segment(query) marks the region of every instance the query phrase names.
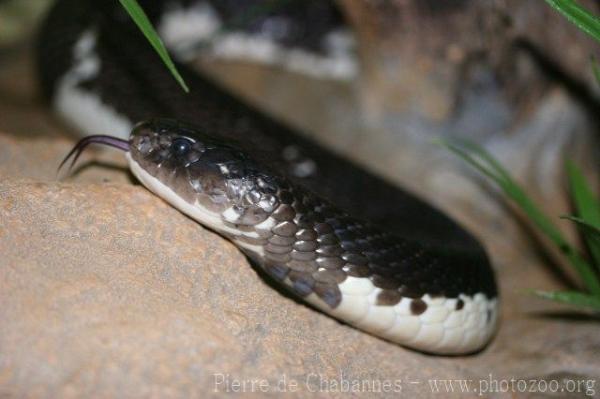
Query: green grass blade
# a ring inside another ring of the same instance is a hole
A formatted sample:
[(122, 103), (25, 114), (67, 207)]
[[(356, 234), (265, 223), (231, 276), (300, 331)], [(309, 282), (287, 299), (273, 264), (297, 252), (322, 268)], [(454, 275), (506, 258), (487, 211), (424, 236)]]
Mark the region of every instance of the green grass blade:
[(579, 217), (587, 222), (587, 223), (600, 228), (600, 201), (596, 197), (581, 171), (573, 162), (569, 161), (567, 164), (567, 171), (569, 179), (570, 187), (574, 203)]
[(591, 58), (591, 65), (593, 74), (597, 84), (600, 85), (600, 67), (595, 57), (593, 55)]
[[(457, 142), (456, 144), (448, 140), (445, 140), (441, 138), (432, 139), (432, 143), (442, 146), (448, 149), (457, 155), (472, 166), (481, 173), (485, 175), (493, 180), (501, 186), (504, 180), (502, 176), (497, 174), (493, 169), (486, 167), (484, 163), (469, 154), (469, 152), (462, 148), (467, 146), (462, 146)], [(465, 143), (462, 140), (460, 143), (461, 144)]]
[(477, 155), (481, 159), (488, 164), (490, 168), (494, 171), (499, 178), (505, 181), (509, 182), (513, 181), (508, 171), (494, 158), (486, 151), (482, 150), (482, 148), (474, 143), (466, 140), (462, 140), (458, 142), (458, 144), (473, 154)]
[(600, 228), (589, 223), (583, 219), (571, 216), (564, 216), (561, 218), (569, 220), (577, 224), (587, 244), (597, 269), (600, 273)]
[(562, 14), (571, 22), (577, 26), (577, 27), (591, 36), (600, 42), (600, 19), (590, 12), (576, 3), (574, 0), (545, 0), (549, 5)]
[(576, 217), (568, 215), (561, 216), (562, 220), (563, 219), (569, 220), (575, 223), (580, 227), (584, 229), (589, 232), (592, 236), (592, 237), (596, 237), (600, 238), (600, 227), (599, 227), (588, 222), (583, 219)]
[(119, 0), (121, 4), (129, 14), (139, 28), (153, 47), (173, 76), (187, 94), (189, 89), (179, 72), (177, 70), (162, 41), (154, 29), (145, 13), (136, 0)]
[(514, 201), (538, 228), (541, 232), (547, 236), (567, 258), (572, 266), (578, 273), (589, 292), (600, 297), (600, 281), (591, 265), (583, 258), (575, 248), (571, 246), (560, 231), (545, 213), (543, 213), (540, 209), (503, 167), (500, 163), (482, 148), (476, 144), (465, 140), (451, 140), (438, 139), (433, 142), (445, 147), (482, 173), (490, 178), (499, 185), (506, 195)]
[(572, 291), (547, 291), (535, 290), (534, 294), (543, 298), (576, 306), (590, 308), (595, 310), (600, 311), (600, 297), (590, 295), (578, 292)]
[[(569, 161), (567, 164), (567, 169), (572, 197), (578, 218), (585, 224), (600, 229), (600, 202), (593, 192), (581, 171), (573, 162)], [(582, 229), (584, 239), (588, 247), (596, 265), (600, 266), (600, 245), (596, 236), (588, 229)], [(581, 224), (579, 221), (574, 221), (577, 223)]]

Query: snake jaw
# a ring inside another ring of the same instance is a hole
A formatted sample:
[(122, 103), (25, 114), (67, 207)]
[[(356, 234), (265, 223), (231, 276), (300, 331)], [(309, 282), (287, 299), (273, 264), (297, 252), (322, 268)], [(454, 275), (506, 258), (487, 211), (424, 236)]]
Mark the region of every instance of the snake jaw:
[(61, 162), (57, 169), (57, 174), (61, 170), (65, 163), (71, 158), (73, 158), (68, 169), (70, 171), (85, 148), (91, 144), (100, 144), (110, 146), (121, 150), (127, 152), (129, 151), (130, 147), (129, 141), (115, 137), (106, 135), (92, 135), (84, 138), (79, 141)]

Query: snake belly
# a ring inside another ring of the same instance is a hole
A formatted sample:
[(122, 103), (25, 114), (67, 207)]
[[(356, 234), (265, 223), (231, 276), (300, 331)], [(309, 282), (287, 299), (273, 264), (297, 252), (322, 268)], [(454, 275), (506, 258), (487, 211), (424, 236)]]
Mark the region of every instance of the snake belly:
[[(114, 19), (114, 8), (97, 10), (87, 1), (60, 0), (51, 12), (44, 29), (48, 38), (39, 50), (40, 72), (44, 89), (58, 113), (85, 133), (114, 133), (126, 138), (129, 134), (130, 148), (126, 154), (132, 173), (150, 190), (193, 219), (229, 239), (274, 280), (310, 304), (341, 321), (388, 340), (429, 353), (459, 354), (477, 351), (487, 343), (495, 330), (499, 313), (495, 278), (484, 250), (468, 233), (430, 206), (306, 140), (298, 134), (234, 98), (196, 74), (181, 68), (192, 89), (192, 96), (182, 96), (135, 28), (125, 19)], [(316, 165), (317, 173), (306, 175), (294, 173), (298, 165), (287, 168), (281, 154), (291, 147), (302, 149)], [(65, 32), (63, 13), (80, 13), (74, 26)], [(193, 125), (155, 117), (162, 116), (193, 121)], [(62, 53), (64, 65), (49, 64)], [(134, 126), (136, 120), (154, 119)], [(120, 43), (124, 33), (128, 40)]]

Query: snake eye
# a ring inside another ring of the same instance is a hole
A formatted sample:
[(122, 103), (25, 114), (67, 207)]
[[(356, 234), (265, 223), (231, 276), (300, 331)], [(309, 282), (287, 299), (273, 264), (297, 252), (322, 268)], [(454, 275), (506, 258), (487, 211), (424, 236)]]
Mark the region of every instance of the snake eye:
[(192, 146), (192, 142), (188, 139), (180, 137), (175, 139), (174, 139), (171, 145), (176, 155), (181, 156), (185, 155), (191, 148)]

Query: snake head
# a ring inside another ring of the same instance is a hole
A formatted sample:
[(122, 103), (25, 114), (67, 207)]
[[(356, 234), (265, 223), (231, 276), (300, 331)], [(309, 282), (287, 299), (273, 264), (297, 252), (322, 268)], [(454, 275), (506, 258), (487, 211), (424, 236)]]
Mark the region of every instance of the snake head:
[(198, 221), (217, 230), (223, 230), (223, 225), (234, 227), (256, 225), (268, 218), (279, 204), (277, 193), (282, 183), (281, 179), (268, 172), (243, 151), (223, 141), (205, 134), (195, 127), (176, 121), (165, 119), (155, 119), (139, 123), (134, 128), (130, 136), (130, 149), (128, 157), (132, 171), (145, 186)]

